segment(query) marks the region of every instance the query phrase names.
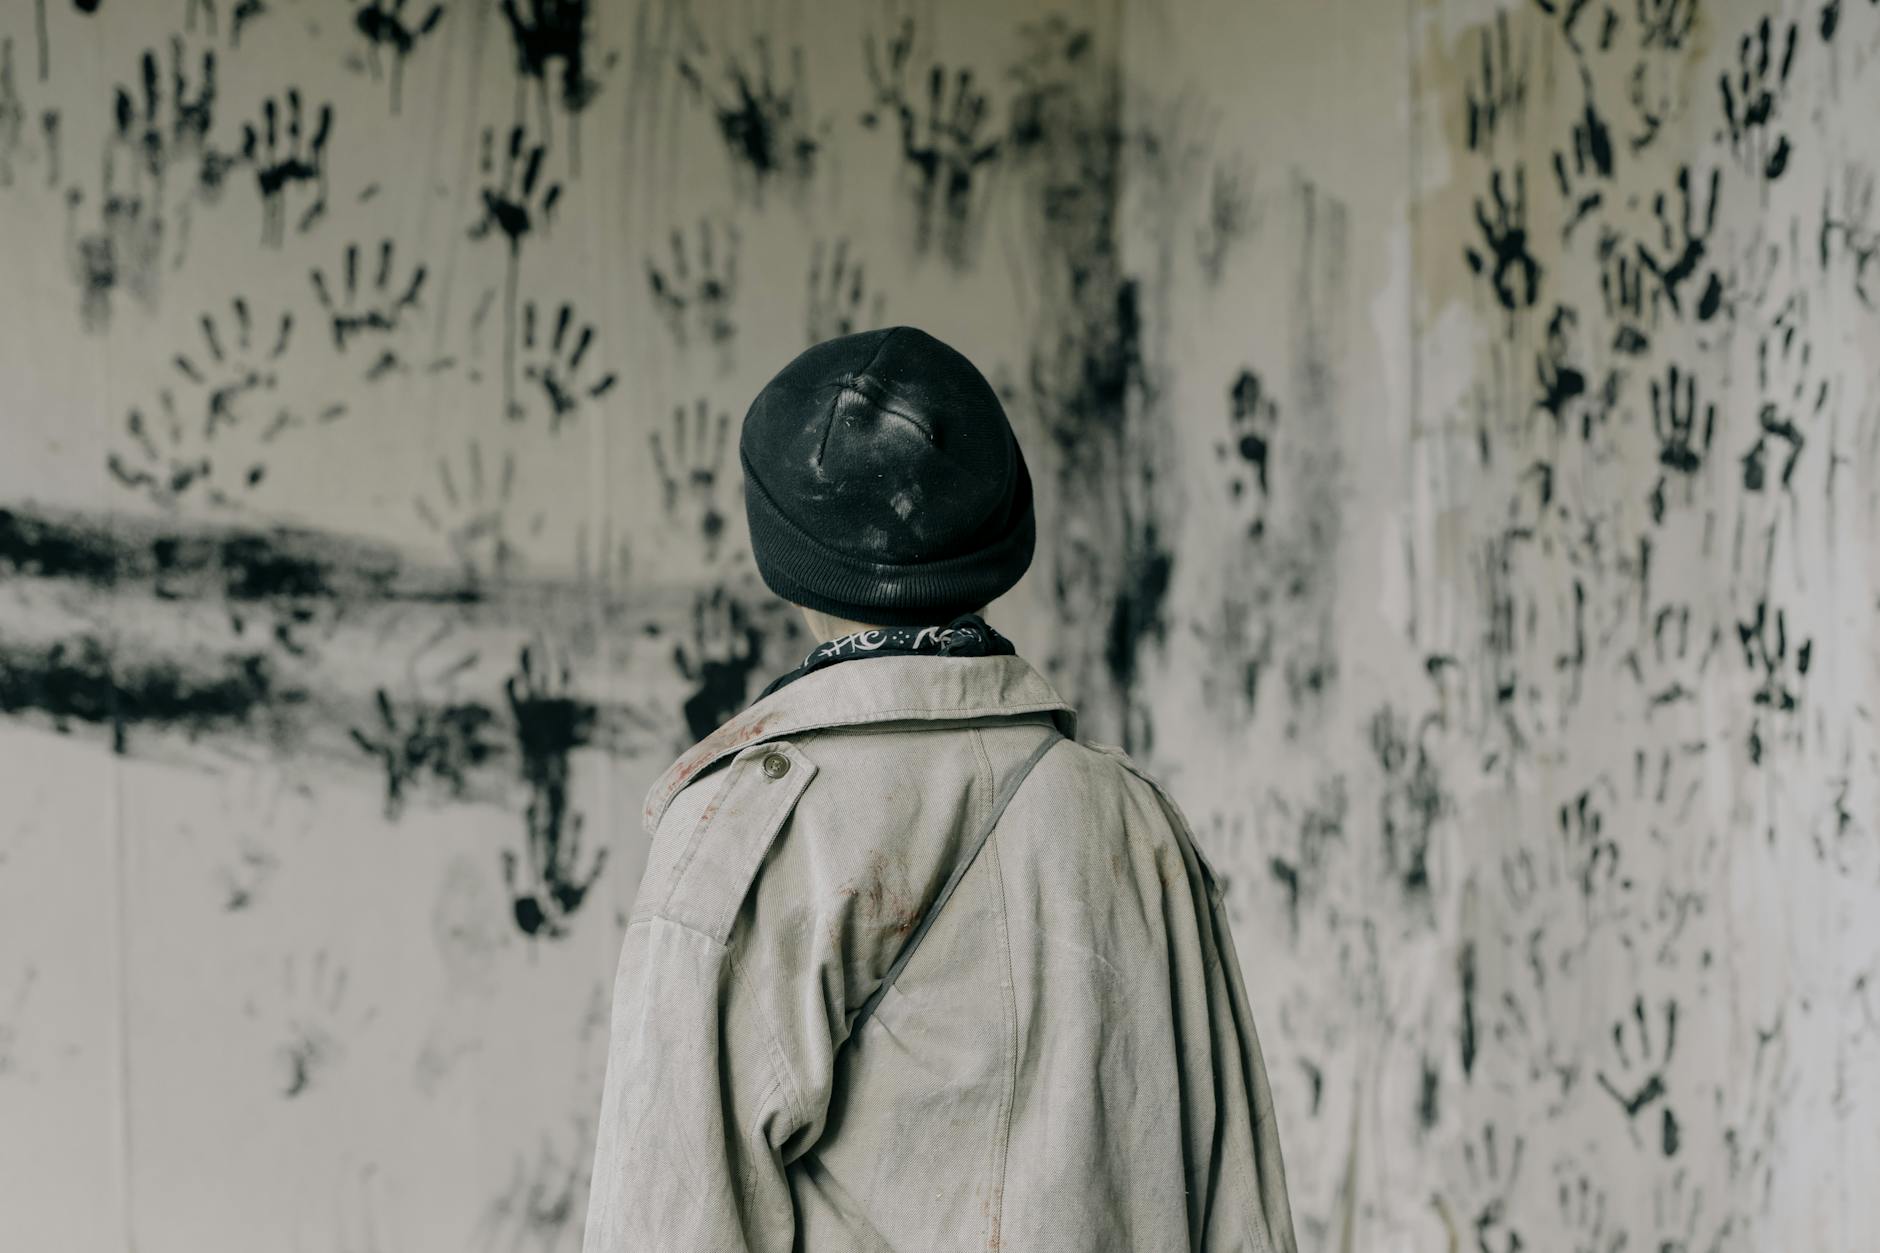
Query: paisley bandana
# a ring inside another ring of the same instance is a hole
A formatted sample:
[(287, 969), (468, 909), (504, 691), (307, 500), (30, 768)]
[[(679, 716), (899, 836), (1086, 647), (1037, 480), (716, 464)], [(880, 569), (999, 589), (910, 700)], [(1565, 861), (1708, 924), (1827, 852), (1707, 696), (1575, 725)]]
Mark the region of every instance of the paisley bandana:
[(872, 628), (823, 642), (812, 649), (798, 668), (778, 677), (758, 695), (759, 700), (807, 673), (839, 662), (875, 656), (933, 655), (966, 657), (1015, 654), (1015, 648), (1009, 639), (999, 634), (977, 614), (963, 614), (943, 626), (893, 627)]

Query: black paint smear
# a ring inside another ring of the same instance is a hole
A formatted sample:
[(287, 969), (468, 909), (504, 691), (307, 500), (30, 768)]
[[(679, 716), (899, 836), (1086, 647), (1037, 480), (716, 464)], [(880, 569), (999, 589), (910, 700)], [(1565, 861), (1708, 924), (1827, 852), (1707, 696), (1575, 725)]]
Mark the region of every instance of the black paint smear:
[(403, 72), (406, 60), (411, 56), (420, 40), (434, 31), (444, 17), (444, 5), (435, 3), (414, 25), (406, 22), (404, 13), (410, 0), (370, 0), (354, 12), (353, 28), (367, 42), (368, 62), (375, 77), (381, 72), (380, 52), (384, 49), (390, 56), (390, 109), (393, 114), (400, 113)]
[(1438, 1121), (1439, 1111), (1440, 1073), (1435, 1063), (1427, 1057), (1422, 1062), (1417, 1111), (1420, 1130), (1427, 1132), (1432, 1130)]
[(775, 75), (769, 39), (756, 37), (754, 65), (726, 53), (723, 91), (712, 86), (694, 58), (680, 57), (678, 70), (695, 93), (711, 110), (723, 143), (735, 166), (746, 175), (758, 201), (767, 182), (781, 178), (801, 184), (812, 176), (820, 146), (808, 113), (804, 52), (800, 44), (790, 50), (790, 77), (783, 81)]
[(705, 738), (746, 705), (751, 677), (763, 659), (763, 633), (751, 620), (745, 607), (722, 587), (698, 594), (693, 604), (691, 642), (675, 644), (673, 655), (676, 670), (694, 689), (682, 706), (688, 730), (695, 741)]
[[(1264, 504), (1270, 493), (1269, 474), (1271, 445), (1278, 424), (1278, 405), (1257, 374), (1250, 369), (1242, 369), (1228, 389), (1232, 445), (1216, 445), (1217, 457), (1225, 458), (1232, 454), (1252, 470), (1252, 481), (1260, 496), (1259, 511), (1249, 525), (1249, 538), (1259, 538), (1264, 529)], [(1238, 501), (1246, 491), (1247, 484), (1237, 472), (1229, 478), (1229, 494)]]
[(334, 605), (393, 600), (421, 604), (464, 604), (477, 597), (461, 588), (407, 575), (395, 550), (297, 528), (273, 527), (262, 530), (207, 526), (185, 530), (127, 518), (19, 508), (0, 508), (0, 570), (19, 576), (72, 581), (100, 588), (146, 584), (163, 600), (225, 599), (239, 604), (280, 600), (314, 600)]
[(553, 671), (535, 650), (525, 647), (521, 652), (518, 672), (505, 681), (505, 690), (514, 723), (522, 777), (528, 785), (526, 869), (513, 851), (503, 853), (504, 878), (512, 893), (514, 922), (526, 935), (558, 938), (566, 935), (565, 921), (578, 911), (605, 866), (609, 849), (601, 847), (584, 875), (576, 869), (581, 859), (582, 816), (570, 814), (568, 792), (571, 753), (593, 742), (598, 712), (594, 705), (571, 694), (569, 670), (564, 666)]
[[(1123, 555), (1123, 574), (1106, 631), (1104, 658), (1110, 676), (1118, 692), (1133, 694), (1137, 685), (1142, 649), (1151, 639), (1159, 646), (1167, 644), (1167, 603), (1176, 556), (1161, 542), (1154, 517), (1128, 531), (1128, 546)], [(1130, 718), (1124, 729), (1124, 748), (1134, 752), (1148, 752), (1152, 742), (1145, 711), (1139, 710), (1132, 699), (1128, 707), (1141, 716)]]
[(450, 796), (461, 797), (467, 792), (469, 773), (491, 761), (501, 749), (492, 738), (497, 716), (488, 706), (472, 701), (432, 707), (421, 704), (401, 713), (383, 687), (374, 696), (380, 722), (370, 729), (351, 728), (350, 737), (364, 752), (378, 760), (386, 776), (385, 812), (388, 819), (396, 819), (402, 811), (408, 787), (427, 777), (444, 786)]
[(130, 729), (145, 726), (182, 732), (193, 739), (208, 732), (255, 728), (258, 715), (306, 700), (305, 691), (278, 685), (269, 659), (259, 654), (233, 655), (191, 665), (172, 660), (138, 661), (121, 658), (102, 640), (88, 635), (42, 647), (0, 644), (0, 713), (49, 715), (57, 732), (68, 734), (73, 721), (111, 728), (114, 752), (125, 753)]
[(1833, 243), (1837, 236), (1847, 256), (1851, 258), (1853, 290), (1860, 303), (1870, 311), (1880, 307), (1875, 291), (1869, 289), (1869, 269), (1880, 257), (1880, 229), (1869, 225), (1874, 203), (1875, 176), (1850, 168), (1844, 176), (1844, 190), (1840, 215), (1833, 213), (1831, 199), (1824, 194), (1818, 238), (1818, 260), (1824, 273), (1829, 270), (1833, 257)]
[(104, 527), (76, 521), (56, 521), (47, 517), (0, 508), (0, 568), (18, 574), (42, 578), (71, 579), (102, 587), (113, 586), (136, 563), (129, 548)]
[(1474, 214), (1487, 248), (1465, 247), (1464, 254), (1470, 268), (1479, 275), (1488, 274), (1497, 301), (1510, 313), (1532, 307), (1538, 299), (1544, 269), (1527, 244), (1525, 167), (1516, 165), (1512, 178), (1513, 195), (1507, 195), (1501, 169), (1492, 171), (1490, 190), (1493, 212), (1481, 196), (1475, 197)]
[(1838, 31), (1841, 5), (1839, 0), (1830, 0), (1823, 7), (1819, 15), (1818, 30), (1824, 43), (1832, 43)]
[(1477, 980), (1476, 951), (1474, 943), (1470, 941), (1463, 944), (1458, 956), (1457, 969), (1460, 991), (1459, 1054), (1464, 1080), (1472, 1076), (1473, 1066), (1477, 1055), (1478, 1039), (1476, 1004)]

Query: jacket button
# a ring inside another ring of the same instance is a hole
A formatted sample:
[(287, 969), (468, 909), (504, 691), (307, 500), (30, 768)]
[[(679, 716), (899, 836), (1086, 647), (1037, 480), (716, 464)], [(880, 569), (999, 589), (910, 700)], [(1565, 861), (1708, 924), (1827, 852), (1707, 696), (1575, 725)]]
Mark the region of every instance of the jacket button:
[(774, 779), (780, 778), (787, 773), (790, 768), (790, 761), (788, 757), (782, 754), (773, 752), (765, 756), (762, 761), (762, 768), (767, 777)]

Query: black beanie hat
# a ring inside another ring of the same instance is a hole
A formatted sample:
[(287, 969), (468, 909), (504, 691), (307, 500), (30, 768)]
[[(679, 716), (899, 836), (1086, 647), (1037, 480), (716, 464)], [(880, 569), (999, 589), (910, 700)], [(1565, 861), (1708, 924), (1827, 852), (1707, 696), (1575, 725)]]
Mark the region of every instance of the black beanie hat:
[(755, 564), (772, 592), (795, 604), (853, 621), (885, 625), (925, 625), (978, 609), (1016, 584), (1031, 562), (1035, 538), (1031, 484), (1021, 451), (998, 397), (980, 372), (961, 354), (917, 328), (895, 327), (838, 337), (804, 350), (760, 391), (744, 419), (739, 447)]

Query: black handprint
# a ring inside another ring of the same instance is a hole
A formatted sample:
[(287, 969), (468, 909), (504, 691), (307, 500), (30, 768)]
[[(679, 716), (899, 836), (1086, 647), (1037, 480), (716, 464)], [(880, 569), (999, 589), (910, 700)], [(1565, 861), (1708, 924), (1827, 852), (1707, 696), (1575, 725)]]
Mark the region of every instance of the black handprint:
[(1646, 311), (1643, 260), (1634, 260), (1634, 253), (1624, 248), (1622, 238), (1610, 228), (1602, 228), (1597, 254), (1601, 266), (1600, 281), (1602, 300), (1607, 319), (1616, 325), (1612, 350), (1634, 356), (1647, 352), (1650, 342), (1643, 325)]
[(284, 960), (278, 1003), (265, 1011), (252, 996), (245, 1001), (244, 1012), (253, 1021), (265, 1018), (282, 1039), (274, 1051), (280, 1064), (281, 1095), (293, 1099), (309, 1091), (345, 1057), (348, 1038), (376, 1019), (376, 1006), (358, 1010), (349, 999), (349, 971), (323, 949), (315, 952), (304, 968), (293, 956)]
[(1786, 90), (1797, 48), (1798, 28), (1794, 21), (1787, 24), (1778, 61), (1771, 61), (1776, 56), (1772, 20), (1767, 15), (1760, 20), (1753, 34), (1747, 33), (1740, 38), (1735, 86), (1727, 69), (1719, 78), (1723, 109), (1733, 153), (1770, 181), (1781, 177), (1792, 151), (1786, 134), (1772, 131), (1773, 116)]
[(1604, 189), (1591, 181), (1610, 182), (1614, 174), (1614, 158), (1610, 127), (1596, 112), (1590, 75), (1582, 70), (1585, 104), (1582, 116), (1571, 129), (1571, 165), (1567, 151), (1557, 149), (1552, 160), (1556, 181), (1567, 210), (1567, 219), (1562, 231), (1563, 242), (1570, 242), (1573, 229), (1603, 203)]
[(515, 725), (523, 777), (532, 791), (527, 810), (526, 869), (512, 850), (503, 852), (504, 879), (512, 894), (514, 920), (525, 935), (558, 938), (566, 934), (565, 922), (578, 910), (605, 867), (609, 850), (603, 845), (584, 874), (576, 869), (581, 859), (582, 815), (569, 813), (568, 785), (571, 753), (591, 742), (597, 717), (595, 706), (573, 694), (569, 666), (552, 667), (536, 648), (522, 648), (518, 671), (505, 681), (505, 690)]
[(1778, 608), (1771, 619), (1767, 600), (1758, 600), (1753, 620), (1736, 624), (1747, 667), (1760, 672), (1760, 682), (1752, 700), (1756, 707), (1783, 713), (1793, 712), (1799, 705), (1799, 690), (1805, 681), (1812, 661), (1812, 640), (1802, 639), (1793, 655), (1793, 678), (1788, 673), (1791, 664), (1790, 647), (1786, 626), (1786, 612)]
[(1830, 268), (1833, 241), (1838, 237), (1842, 247), (1852, 260), (1853, 289), (1859, 302), (1870, 311), (1880, 307), (1874, 291), (1869, 289), (1869, 268), (1880, 260), (1880, 231), (1871, 224), (1875, 195), (1875, 175), (1851, 165), (1844, 171), (1840, 213), (1833, 213), (1831, 196), (1825, 192), (1818, 239), (1819, 262), (1824, 272)]
[[(235, 504), (232, 489), (252, 490), (265, 479), (264, 447), (299, 420), (284, 402), (275, 406), (272, 415), (254, 411), (254, 397), (271, 397), (279, 388), (276, 367), (291, 342), (293, 315), (283, 312), (271, 342), (258, 341), (247, 302), (239, 297), (231, 303), (233, 339), (225, 342), (227, 327), (207, 312), (198, 319), (204, 345), (200, 354), (178, 353), (172, 363), (190, 390), (197, 413), (186, 420), (178, 411), (175, 394), (167, 388), (158, 393), (160, 410), (147, 418), (142, 409), (132, 409), (125, 427), (142, 461), (113, 452), (106, 465), (115, 480), (166, 506), (174, 505), (200, 484), (210, 502), (224, 506)], [(217, 460), (236, 463), (232, 475), (217, 474)], [(323, 411), (319, 420), (330, 421), (344, 412), (338, 407)]]
[(981, 208), (982, 169), (1001, 155), (1002, 138), (984, 131), (988, 116), (988, 98), (975, 88), (972, 70), (960, 69), (950, 77), (942, 65), (935, 63), (928, 70), (924, 118), (909, 95), (907, 73), (913, 45), (913, 25), (909, 20), (887, 44), (885, 66), (872, 38), (866, 43), (867, 67), (876, 102), (861, 118), (865, 126), (875, 127), (884, 112), (898, 119), (902, 156), (913, 177), (911, 192), (915, 211), (915, 251), (924, 254), (934, 243), (936, 215), (939, 219), (939, 246), (942, 256), (957, 268), (967, 266)]
[(1677, 1003), (1667, 999), (1662, 1014), (1661, 1048), (1653, 1045), (1653, 1029), (1643, 996), (1636, 997), (1629, 1016), (1614, 1023), (1611, 1034), (1617, 1061), (1617, 1082), (1602, 1068), (1597, 1074), (1598, 1083), (1619, 1106), (1628, 1120), (1628, 1128), (1636, 1138), (1636, 1119), (1660, 1101), (1664, 1101), (1659, 1124), (1659, 1146), (1666, 1157), (1674, 1156), (1679, 1146), (1680, 1127), (1667, 1097), (1665, 1076), (1676, 1047)]
[(1486, 255), (1475, 247), (1465, 248), (1465, 259), (1477, 275), (1489, 270), (1492, 261), (1491, 283), (1498, 301), (1510, 312), (1532, 307), (1537, 301), (1544, 268), (1527, 247), (1525, 168), (1515, 167), (1512, 200), (1505, 193), (1501, 169), (1493, 170), (1490, 189), (1495, 213), (1491, 220), (1485, 200), (1476, 196), (1474, 212), (1488, 250)]
[(401, 713), (383, 687), (374, 695), (379, 724), (369, 729), (350, 728), (350, 736), (358, 747), (379, 762), (386, 776), (385, 816), (395, 821), (402, 812), (407, 789), (426, 776), (444, 785), (452, 797), (465, 794), (470, 772), (488, 762), (499, 749), (488, 737), (495, 726), (495, 715), (480, 703), (456, 703), (432, 707), (416, 701), (409, 712)]
[(763, 658), (763, 634), (750, 620), (744, 606), (721, 586), (698, 594), (693, 606), (691, 643), (674, 645), (674, 663), (681, 676), (696, 688), (682, 705), (688, 729), (694, 740), (703, 739), (744, 706), (749, 693), (749, 678)]
[(538, 219), (543, 225), (551, 221), (562, 192), (561, 183), (541, 179), (547, 151), (544, 144), (527, 144), (522, 126), (512, 127), (499, 171), (495, 154), (494, 129), (483, 130), (480, 168), (486, 182), (480, 193), (484, 216), (470, 228), (470, 238), (481, 240), (495, 231), (507, 241), (511, 257), (518, 256), (526, 238), (536, 230)]
[(298, 89), (289, 88), (284, 110), (272, 96), (263, 102), (261, 129), (249, 122), (243, 125), (242, 159), (253, 166), (263, 207), (262, 244), (279, 246), (284, 238), (288, 189), (307, 184), (311, 197), (295, 224), (303, 234), (325, 213), (327, 186), (326, 152), (332, 129), (333, 113), (331, 103), (321, 104), (311, 135), (304, 134), (302, 101)]
[(759, 203), (767, 180), (779, 176), (800, 186), (811, 177), (820, 146), (808, 112), (804, 55), (801, 45), (791, 47), (790, 76), (786, 83), (775, 76), (769, 39), (760, 35), (755, 40), (754, 66), (747, 66), (734, 54), (726, 53), (723, 93), (708, 83), (700, 65), (705, 49), (679, 57), (679, 72), (698, 97), (711, 109), (729, 155)]
[[(590, 323), (581, 324), (577, 335), (569, 337), (577, 319), (571, 304), (564, 302), (557, 312), (552, 334), (538, 346), (536, 305), (531, 300), (523, 309), (522, 353), (530, 359), (523, 369), (523, 379), (539, 386), (549, 406), (549, 433), (557, 432), (564, 420), (570, 420), (582, 402), (604, 396), (615, 384), (618, 376), (610, 370), (591, 384), (583, 384), (579, 378), (584, 360), (595, 340), (595, 327)], [(525, 411), (519, 403), (512, 403), (508, 416), (519, 420)]]
[(217, 193), (232, 161), (211, 148), (207, 139), (213, 124), (217, 91), (215, 52), (203, 50), (195, 91), (191, 93), (183, 59), (183, 41), (179, 35), (170, 41), (171, 74), (167, 97), (162, 89), (156, 52), (146, 49), (141, 60), (141, 90), (136, 94), (121, 85), (116, 88), (113, 109), (115, 128), (114, 141), (137, 153), (148, 176), (160, 184), (174, 162), (192, 157), (199, 158), (198, 181), (205, 196)]
[(1799, 319), (1804, 308), (1792, 300), (1773, 319), (1772, 332), (1760, 338), (1757, 351), (1758, 389), (1763, 399), (1758, 412), (1758, 431), (1755, 442), (1741, 458), (1745, 491), (1760, 492), (1766, 490), (1769, 474), (1768, 460), (1771, 444), (1778, 441), (1789, 447), (1778, 477), (1781, 488), (1790, 490), (1793, 475), (1807, 442), (1801, 424), (1802, 418), (1819, 419), (1830, 398), (1831, 380), (1823, 378), (1810, 396), (1812, 345), (1803, 335)]
[[(237, 296), (231, 303), (234, 338), (225, 345), (223, 330), (211, 313), (203, 312), (198, 321), (203, 343), (203, 356), (178, 353), (173, 359), (174, 368), (189, 382), (203, 391), (207, 435), (212, 437), (221, 426), (232, 426), (243, 418), (238, 406), (249, 393), (272, 393), (278, 387), (276, 365), (290, 347), (294, 322), (292, 312), (282, 312), (271, 343), (264, 347), (254, 337), (255, 326), (246, 299)], [(270, 435), (289, 423), (286, 409), (280, 410), (268, 428)]]
[[(153, 502), (169, 507), (186, 497), (192, 488), (211, 479), (215, 465), (208, 452), (212, 434), (184, 427), (176, 411), (172, 393), (166, 389), (159, 393), (160, 413), (153, 424), (140, 409), (132, 409), (125, 422), (126, 431), (142, 459), (141, 465), (114, 451), (107, 456), (107, 468), (114, 479), (126, 488), (145, 493)], [(236, 473), (235, 485), (248, 490), (258, 485), (265, 475), (265, 466), (256, 459)], [(205, 489), (210, 501), (223, 506), (234, 502), (222, 485)]]
[[(518, 75), (536, 82), (546, 107), (551, 62), (561, 62), (559, 99), (570, 118), (570, 168), (579, 173), (578, 134), (574, 118), (597, 96), (600, 82), (588, 73), (587, 49), (591, 11), (590, 0), (522, 0), (502, 0), (501, 9), (507, 21), (514, 47)], [(544, 106), (540, 120), (544, 135), (551, 134), (548, 112)]]
[(737, 327), (729, 312), (737, 290), (740, 235), (734, 224), (716, 230), (709, 219), (700, 219), (695, 271), (682, 232), (674, 230), (670, 238), (672, 261), (667, 271), (657, 267), (649, 256), (646, 263), (649, 287), (653, 302), (678, 346), (685, 349), (695, 333), (719, 349), (721, 374), (729, 369)]
[[(348, 244), (344, 251), (337, 295), (324, 270), (316, 267), (310, 277), (317, 297), (328, 319), (335, 348), (344, 353), (353, 339), (361, 335), (387, 336), (396, 331), (403, 316), (417, 307), (428, 269), (420, 262), (403, 288), (393, 287), (394, 246), (390, 239), (382, 240), (367, 290), (362, 293), (359, 274), (360, 244)], [(377, 378), (390, 369), (398, 368), (394, 350), (387, 348), (368, 370), (368, 378)]]
[(1495, 15), (1493, 36), (1487, 28), (1480, 31), (1480, 76), (1466, 85), (1466, 140), (1470, 151), (1482, 151), (1489, 148), (1499, 126), (1505, 123), (1519, 130), (1527, 92), (1529, 44), (1522, 39), (1518, 63), (1511, 36), (1507, 9), (1498, 9)]
[[(1472, 1247), (1483, 1253), (1518, 1253), (1524, 1246), (1520, 1233), (1511, 1226), (1508, 1203), (1517, 1185), (1525, 1150), (1525, 1138), (1517, 1133), (1504, 1149), (1495, 1123), (1485, 1123), (1479, 1139), (1465, 1139), (1461, 1150), (1464, 1173), (1457, 1214), (1443, 1203), (1441, 1211), (1450, 1228), (1451, 1248), (1462, 1249), (1465, 1232), (1472, 1237)], [(1457, 1218), (1467, 1227), (1459, 1229)]]
[(76, 186), (67, 192), (66, 253), (69, 268), (80, 289), (80, 316), (85, 331), (98, 332), (110, 326), (113, 293), (124, 289), (146, 309), (154, 309), (157, 301), (163, 231), (160, 207), (143, 196), (140, 163), (108, 144), (103, 157), (101, 190), (96, 227), (80, 232), (77, 213), (85, 197)]
[(668, 516), (678, 519), (683, 508), (688, 526), (699, 533), (707, 562), (715, 559), (726, 521), (718, 506), (717, 487), (728, 442), (729, 415), (721, 410), (713, 420), (708, 401), (700, 398), (690, 419), (682, 405), (674, 410), (669, 441), (656, 429), (650, 436), (649, 443), (662, 490), (662, 503)]
[(839, 237), (831, 251), (819, 239), (812, 248), (808, 279), (807, 339), (810, 345), (878, 325), (881, 319), (884, 297), (878, 290), (869, 298), (862, 262), (849, 262), (848, 239)]
[[(1660, 227), (1663, 250), (1662, 256), (1640, 243), (1637, 250), (1641, 262), (1658, 281), (1660, 295), (1680, 317), (1684, 313), (1679, 290), (1695, 273), (1707, 254), (1709, 236), (1714, 231), (1719, 203), (1720, 171), (1713, 170), (1709, 181), (1707, 209), (1703, 212), (1700, 226), (1693, 200), (1690, 170), (1687, 164), (1680, 167), (1675, 180), (1680, 206), (1676, 224), (1667, 211), (1666, 195), (1661, 191), (1654, 196), (1653, 210)], [(1695, 309), (1699, 321), (1710, 321), (1721, 307), (1723, 295), (1722, 278), (1712, 269)]]
[(365, 40), (367, 46), (366, 63), (375, 79), (382, 73), (381, 49), (390, 53), (390, 111), (395, 114), (400, 111), (404, 65), (421, 39), (435, 30), (444, 16), (444, 5), (435, 3), (415, 24), (407, 24), (405, 15), (409, 0), (362, 0), (353, 17), (354, 30)]
[(1538, 407), (1550, 415), (1557, 429), (1563, 427), (1569, 407), (1587, 393), (1588, 381), (1585, 372), (1572, 361), (1571, 334), (1577, 328), (1578, 316), (1573, 309), (1560, 304), (1555, 310), (1548, 323), (1544, 348), (1536, 360), (1537, 380), (1542, 390)]
[(1564, 1163), (1557, 1167), (1557, 1197), (1563, 1231), (1571, 1236), (1571, 1253), (1624, 1253), (1628, 1234), (1618, 1222), (1608, 1226), (1607, 1193), (1586, 1172), (1569, 1172)]
[(1671, 364), (1663, 387), (1655, 378), (1650, 385), (1654, 433), (1659, 443), (1658, 461), (1661, 471), (1649, 501), (1654, 522), (1662, 522), (1665, 509), (1665, 491), (1668, 473), (1685, 477), (1687, 504), (1692, 486), (1691, 480), (1700, 469), (1709, 450), (1715, 430), (1716, 407), (1714, 402), (1704, 405), (1700, 427), (1695, 393), (1696, 375)]
[[(516, 474), (514, 452), (504, 452), (493, 483), (486, 474), (481, 443), (473, 439), (466, 446), (461, 486), (450, 461), (440, 457), (437, 464), (438, 497), (414, 496), (414, 508), (428, 529), (445, 540), (458, 562), (464, 578), (474, 588), (487, 578), (505, 579), (519, 562), (518, 552), (509, 538), (509, 514)], [(538, 514), (530, 529), (538, 531), (544, 519)]]

